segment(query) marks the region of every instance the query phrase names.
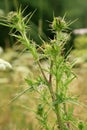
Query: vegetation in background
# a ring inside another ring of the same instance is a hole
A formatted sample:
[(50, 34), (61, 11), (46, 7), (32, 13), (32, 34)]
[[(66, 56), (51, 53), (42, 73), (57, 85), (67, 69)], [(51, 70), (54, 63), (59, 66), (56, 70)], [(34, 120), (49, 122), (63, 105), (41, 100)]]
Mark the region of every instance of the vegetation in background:
[(83, 36), (78, 36), (74, 39), (74, 43), (75, 49), (81, 50), (82, 49), (87, 49), (87, 35), (81, 35)]
[[(37, 43), (41, 43), (40, 39), (35, 37), (36, 35), (36, 31), (40, 36), (41, 34), (46, 41), (47, 37), (53, 38), (54, 34), (49, 31), (48, 28), (48, 24), (47, 20), (50, 21), (52, 21), (53, 17), (53, 13), (55, 12), (54, 16), (59, 16), (57, 15), (63, 16), (63, 15), (66, 11), (67, 15), (67, 20), (68, 18), (72, 20), (77, 18), (79, 19), (75, 24), (71, 25), (72, 27), (72, 29), (79, 28), (86, 28), (87, 26), (87, 17), (85, 12), (87, 12), (87, 5), (85, 4), (87, 1), (87, 0), (82, 1), (80, 0), (76, 0), (76, 2), (68, 0), (43, 0), (36, 0), (38, 1), (32, 0), (11, 0), (13, 1), (7, 0), (2, 0), (4, 1), (0, 1), (0, 17), (3, 13), (3, 15), (7, 15), (10, 11), (16, 11), (20, 4), (21, 6), (22, 4), (22, 8), (25, 8), (28, 4), (29, 6), (25, 12), (26, 15), (29, 12), (35, 10), (33, 9), (37, 9), (36, 13), (35, 14), (31, 20), (33, 24), (32, 23), (33, 31), (31, 33), (31, 38), (35, 40)], [(4, 47), (5, 45), (5, 47), (9, 46), (7, 44), (7, 42), (10, 46), (11, 42), (7, 34), (8, 34), (8, 28), (2, 29), (4, 28), (0, 27), (0, 30), (3, 30), (0, 33), (0, 45)], [(9, 44), (8, 42), (9, 40)]]

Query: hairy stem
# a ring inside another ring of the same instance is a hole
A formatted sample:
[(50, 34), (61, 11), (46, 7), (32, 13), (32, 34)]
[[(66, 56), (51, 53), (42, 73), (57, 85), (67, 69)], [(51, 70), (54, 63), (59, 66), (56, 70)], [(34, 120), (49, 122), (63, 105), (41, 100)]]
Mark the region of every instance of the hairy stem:
[[(63, 102), (63, 106), (66, 117), (67, 115), (66, 104), (64, 103)], [(68, 122), (66, 124), (68, 129), (69, 128), (70, 130), (70, 123)]]
[[(54, 107), (54, 110), (56, 115), (57, 121), (57, 126), (58, 130), (63, 130), (63, 124), (61, 120), (60, 109), (60, 107), (57, 103), (56, 105), (55, 103), (56, 99), (55, 94), (53, 90), (52, 81), (52, 76), (51, 72), (50, 73), (49, 76), (49, 89), (51, 96), (53, 104), (55, 104)], [(50, 71), (52, 71), (51, 70), (53, 66), (53, 61), (51, 61), (50, 67)], [(55, 85), (58, 85), (58, 82), (56, 81), (57, 84)]]
[(37, 63), (43, 76), (46, 82), (48, 83), (48, 81), (43, 70), (39, 61), (37, 61)]
[[(56, 103), (58, 104), (55, 104), (55, 111), (57, 119), (57, 126), (58, 130), (63, 130), (64, 126), (64, 125), (61, 118), (61, 113), (60, 108), (61, 110), (60, 106), (61, 108), (60, 104)], [(55, 57), (55, 61), (56, 75), (56, 92), (54, 92), (58, 94), (56, 95), (56, 100), (58, 100), (58, 96), (57, 96), (59, 93), (60, 95), (60, 91), (58, 83), (59, 82), (58, 79), (58, 68), (57, 57)]]

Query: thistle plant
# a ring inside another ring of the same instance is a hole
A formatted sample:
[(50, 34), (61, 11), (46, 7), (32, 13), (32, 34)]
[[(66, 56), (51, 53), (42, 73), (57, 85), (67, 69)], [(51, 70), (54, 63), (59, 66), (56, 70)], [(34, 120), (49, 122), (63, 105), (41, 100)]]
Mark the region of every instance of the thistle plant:
[[(27, 32), (30, 28), (28, 26), (32, 14), (26, 15), (28, 16), (23, 17), (23, 12), (25, 12), (20, 10), (19, 8), (18, 12), (13, 12), (9, 14), (7, 18), (3, 18), (1, 21), (1, 25), (7, 26), (11, 28), (11, 33), (10, 31), (11, 36), (15, 37), (24, 47), (26, 49), (31, 53), (34, 59), (36, 65), (37, 64), (38, 65), (38, 69), (39, 75), (37, 78), (33, 79), (28, 78), (24, 81), (28, 82), (29, 88), (23, 91), (19, 96), (15, 97), (12, 101), (13, 101), (27, 91), (33, 92), (37, 94), (38, 98), (37, 109), (33, 111), (36, 113), (36, 117), (39, 122), (40, 128), (38, 129), (51, 130), (83, 130), (83, 123), (80, 122), (75, 119), (73, 115), (73, 111), (74, 109), (72, 104), (78, 104), (77, 102), (77, 98), (75, 97), (71, 97), (69, 90), (70, 84), (72, 81), (76, 76), (72, 70), (73, 65), (73, 61), (71, 64), (68, 60), (68, 58), (65, 59), (64, 52), (64, 45), (67, 44), (67, 40), (69, 40), (70, 34), (66, 34), (68, 27), (69, 29), (70, 22), (66, 22), (64, 16), (63, 18), (59, 17), (54, 17), (52, 22), (50, 26), (52, 31), (54, 34), (54, 39), (50, 39), (48, 43), (42, 40), (42, 46), (37, 45), (34, 41), (30, 40), (27, 35)], [(45, 69), (41, 60), (41, 59), (44, 59), (47, 65)], [(37, 50), (41, 50), (41, 54), (39, 51)], [(52, 122), (51, 120), (52, 117)]]

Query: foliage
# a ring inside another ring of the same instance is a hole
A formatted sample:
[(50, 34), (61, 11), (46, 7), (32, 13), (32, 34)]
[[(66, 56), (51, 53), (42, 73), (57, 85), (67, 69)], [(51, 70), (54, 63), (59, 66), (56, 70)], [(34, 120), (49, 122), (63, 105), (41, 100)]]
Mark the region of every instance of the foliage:
[[(72, 25), (72, 28), (82, 28), (86, 27), (86, 13), (83, 12), (87, 12), (87, 5), (85, 4), (87, 1), (87, 0), (84, 0), (84, 2), (80, 0), (77, 0), (76, 2), (68, 0), (43, 0), (45, 1), (41, 0), (36, 0), (38, 1), (32, 0), (12, 0), (14, 1), (6, 0), (2, 0), (4, 1), (0, 1), (0, 9), (2, 13), (3, 11), (4, 15), (5, 15), (9, 13), (10, 11), (15, 10), (15, 12), (18, 8), (20, 4), (24, 9), (28, 4), (29, 6), (26, 11), (25, 14), (26, 14), (30, 11), (34, 10), (36, 8), (37, 10), (31, 21), (32, 21), (33, 24), (32, 25), (39, 35), (43, 36), (45, 40), (46, 35), (48, 38), (48, 36), (52, 38), (53, 38), (53, 34), (48, 30), (47, 31), (48, 25), (47, 19), (49, 21), (52, 21), (53, 15), (54, 11), (55, 12), (55, 16), (59, 16), (58, 15), (62, 16), (65, 12), (67, 13), (67, 17), (72, 20), (77, 18), (79, 19), (76, 23)], [(39, 38), (35, 38), (36, 34), (34, 30), (33, 36), (32, 34), (31, 36), (37, 43), (40, 42)], [(7, 35), (7, 31), (8, 29), (7, 27), (6, 31), (3, 31), (3, 28), (2, 30), (0, 39), (2, 39), (2, 34), (3, 36), (3, 40), (7, 37), (3, 34), (5, 33), (3, 32), (6, 32), (6, 35)], [(5, 42), (6, 41), (1, 41), (1, 42)], [(0, 43), (1, 46), (3, 44), (1, 43)], [(45, 34), (45, 38), (44, 36), (43, 34)]]
[(79, 50), (83, 49), (87, 49), (87, 36), (85, 35), (81, 35), (83, 36), (77, 36), (74, 41), (75, 48)]
[[(79, 104), (76, 97), (72, 97), (69, 93), (69, 85), (76, 76), (72, 70), (73, 64), (73, 62), (69, 63), (67, 57), (65, 60), (64, 56), (65, 57), (63, 52), (64, 50), (64, 46), (69, 38), (70, 34), (65, 33), (69, 27), (70, 23), (69, 23), (65, 21), (65, 17), (61, 18), (62, 17), (54, 17), (53, 21), (50, 25), (51, 29), (54, 34), (54, 39), (50, 39), (48, 43), (43, 40), (43, 45), (41, 46), (37, 45), (33, 40), (28, 39), (27, 32), (30, 28), (28, 25), (30, 19), (33, 14), (30, 14), (24, 17), (23, 16), (24, 11), (25, 10), (21, 11), (21, 7), (17, 12), (12, 12), (11, 16), (10, 13), (7, 18), (2, 19), (0, 24), (11, 28), (10, 34), (14, 37), (23, 45), (24, 45), (25, 50), (29, 51), (32, 55), (36, 64), (38, 65), (39, 69), (39, 76), (35, 79), (28, 78), (26, 81), (28, 83), (29, 87), (30, 88), (26, 89), (12, 100), (12, 102), (27, 91), (29, 91), (33, 93), (36, 93), (38, 96), (37, 108), (34, 110), (32, 110), (36, 115), (37, 120), (39, 121), (40, 129), (51, 130), (68, 130), (72, 129), (73, 130), (75, 129), (80, 130), (84, 128), (84, 124), (83, 123), (76, 120), (73, 115), (73, 110), (74, 110), (71, 104), (73, 103), (74, 104), (79, 105)], [(46, 59), (47, 68), (42, 67), (41, 59)], [(53, 121), (51, 124), (50, 122), (51, 112), (54, 116)]]

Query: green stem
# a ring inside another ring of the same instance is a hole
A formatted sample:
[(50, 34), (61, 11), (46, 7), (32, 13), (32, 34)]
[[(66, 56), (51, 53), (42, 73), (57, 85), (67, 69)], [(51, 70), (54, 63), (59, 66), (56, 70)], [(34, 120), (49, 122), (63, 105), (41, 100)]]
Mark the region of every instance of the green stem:
[[(61, 107), (60, 104), (56, 103), (58, 104), (55, 104), (54, 108), (55, 106), (55, 111), (57, 119), (57, 126), (58, 130), (63, 130), (64, 126), (61, 118), (61, 110), (60, 112)], [(60, 94), (60, 91), (58, 83), (59, 82), (58, 79), (58, 68), (57, 61), (57, 57), (55, 57), (55, 61), (56, 71), (56, 91), (57, 95)], [(59, 96), (56, 96), (56, 100), (58, 97)]]
[(48, 81), (43, 70), (39, 61), (37, 61), (37, 63), (43, 76), (46, 82), (48, 83)]
[[(63, 102), (63, 106), (66, 117), (67, 115), (66, 104), (64, 103)], [(69, 128), (70, 130), (70, 123), (68, 122), (66, 124), (68, 129)]]
[[(60, 110), (60, 106), (57, 104), (54, 105), (54, 109), (57, 119), (57, 126), (58, 130), (63, 130), (63, 124), (61, 120)], [(53, 90), (52, 81), (52, 74), (50, 72), (49, 78), (49, 89), (51, 96), (53, 104), (55, 103), (56, 99), (55, 94)], [(53, 66), (53, 61), (51, 61), (50, 70), (51, 72), (51, 70)], [(55, 85), (58, 85), (58, 81), (57, 83), (58, 79), (56, 82), (57, 84)]]
[(58, 130), (64, 130), (63, 124), (61, 118), (60, 110), (60, 106), (56, 104), (55, 107), (55, 111), (57, 119), (57, 126)]

